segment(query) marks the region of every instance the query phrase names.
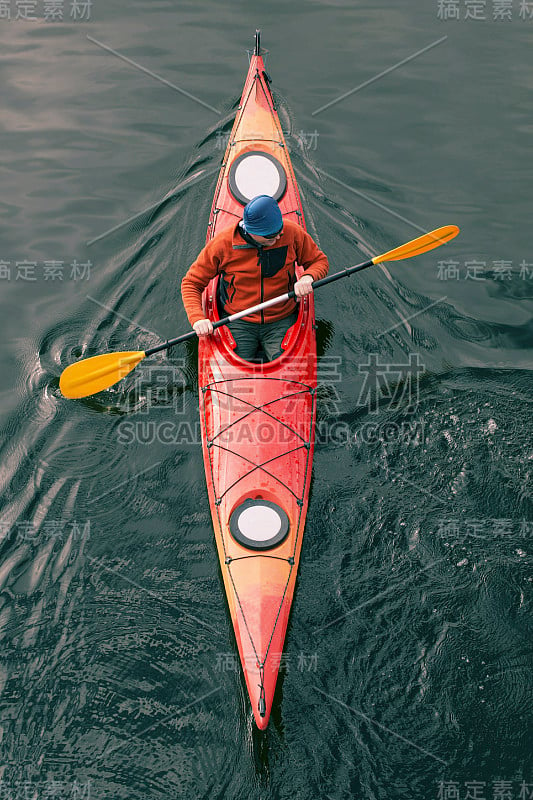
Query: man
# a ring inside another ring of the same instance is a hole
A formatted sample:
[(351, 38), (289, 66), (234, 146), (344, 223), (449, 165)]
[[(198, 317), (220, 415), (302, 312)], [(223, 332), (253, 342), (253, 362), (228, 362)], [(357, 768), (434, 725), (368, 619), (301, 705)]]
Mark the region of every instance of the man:
[[(226, 314), (232, 314), (294, 289), (297, 298), (303, 297), (313, 291), (312, 282), (326, 276), (329, 266), (327, 258), (301, 226), (294, 222), (283, 219), (277, 202), (269, 195), (259, 195), (251, 200), (244, 209), (243, 218), (236, 226), (223, 229), (205, 246), (187, 272), (181, 283), (182, 298), (188, 318), (199, 337), (213, 333), (212, 322), (205, 317), (201, 301), (202, 292), (213, 277), (219, 273), (219, 298)], [(247, 360), (253, 359), (260, 344), (269, 362), (281, 354), (281, 343), (287, 331), (297, 318), (297, 304), (294, 299), (289, 300), (234, 322), (230, 329), (235, 340), (237, 354)], [(296, 281), (295, 268), (296, 262), (305, 269), (303, 275)]]

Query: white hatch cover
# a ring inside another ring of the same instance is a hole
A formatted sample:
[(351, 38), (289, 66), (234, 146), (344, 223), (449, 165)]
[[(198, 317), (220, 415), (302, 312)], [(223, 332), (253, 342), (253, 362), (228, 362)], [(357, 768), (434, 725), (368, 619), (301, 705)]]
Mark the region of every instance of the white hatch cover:
[(229, 173), (229, 185), (232, 195), (245, 206), (253, 197), (263, 194), (272, 196), (276, 201), (280, 200), (286, 190), (287, 184), (285, 170), (279, 161), (271, 154), (261, 151), (249, 151), (237, 157), (231, 166)]
[(260, 498), (246, 500), (233, 511), (230, 518), (230, 532), (236, 541), (248, 548), (264, 550), (278, 545), (287, 536), (289, 528), (289, 521), (286, 512), (277, 504)]

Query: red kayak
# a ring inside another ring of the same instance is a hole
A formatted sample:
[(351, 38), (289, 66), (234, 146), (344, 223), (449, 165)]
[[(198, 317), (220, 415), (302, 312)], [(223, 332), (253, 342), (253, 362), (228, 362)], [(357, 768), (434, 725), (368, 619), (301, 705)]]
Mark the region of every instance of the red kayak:
[[(283, 353), (272, 362), (251, 363), (236, 355), (230, 327), (219, 327), (212, 336), (199, 339), (199, 391), (204, 461), (212, 517), (222, 573), (241, 663), (257, 726), (263, 730), (268, 723), (282, 655), (302, 544), (311, 475), (314, 444), (316, 381), (316, 349), (313, 295), (301, 300), (297, 322), (288, 332), (282, 345)], [(283, 217), (305, 226), (300, 197), (263, 60), (257, 31), (255, 47), (216, 188), (208, 228), (207, 241), (224, 228), (237, 223), (247, 202), (258, 194), (269, 194), (278, 201)], [(219, 319), (216, 277), (204, 292), (205, 313), (214, 321)]]

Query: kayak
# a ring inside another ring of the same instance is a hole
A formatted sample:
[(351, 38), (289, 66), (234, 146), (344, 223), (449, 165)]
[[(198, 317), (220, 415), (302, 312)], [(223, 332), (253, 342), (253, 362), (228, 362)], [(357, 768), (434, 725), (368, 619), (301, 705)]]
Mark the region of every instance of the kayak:
[[(256, 723), (261, 730), (267, 727), (283, 654), (284, 642), (294, 593), (306, 516), (313, 459), (317, 385), (314, 298), (310, 294), (299, 302), (298, 318), (282, 342), (282, 354), (273, 361), (246, 362), (236, 354), (230, 327), (218, 327), (211, 336), (199, 338), (199, 399), (203, 454), (209, 500), (221, 570), (242, 669)], [(256, 195), (267, 194), (277, 199), (284, 219), (293, 220), (305, 228), (301, 200), (262, 55), (258, 31), (237, 113), (226, 149), (213, 200), (206, 242), (227, 226), (234, 226), (242, 217), (244, 205)], [(203, 299), (206, 315), (215, 322), (221, 318), (215, 277), (205, 289)], [(297, 266), (297, 277), (304, 271)]]

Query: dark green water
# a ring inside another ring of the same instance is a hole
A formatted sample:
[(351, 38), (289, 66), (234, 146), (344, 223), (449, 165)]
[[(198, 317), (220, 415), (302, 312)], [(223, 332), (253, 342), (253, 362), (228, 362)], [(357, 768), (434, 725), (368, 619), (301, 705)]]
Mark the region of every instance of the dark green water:
[[(0, 609), (0, 798), (318, 798), (524, 800), (533, 797), (530, 722), (531, 694), (531, 373), (533, 250), (531, 233), (533, 9), (523, 3), (279, 3), (94, 3), (89, 20), (75, 20), (66, 1), (63, 21), (46, 21), (39, 3), (34, 20), (0, 18), (3, 100), (0, 282), (2, 302)], [(265, 735), (255, 729), (236, 657), (209, 516), (200, 447), (193, 436), (198, 414), (194, 347), (153, 360), (110, 391), (82, 401), (63, 400), (57, 384), (62, 369), (82, 354), (152, 346), (187, 329), (179, 293), (180, 279), (203, 243), (218, 169), (246, 72), (255, 27), (261, 29), (310, 229), (337, 270), (449, 222), (463, 229), (454, 243), (418, 259), (364, 272), (317, 295), (321, 347), (319, 423), (311, 498), (297, 590), (271, 723)], [(198, 99), (192, 99), (100, 46), (105, 45)], [(318, 113), (313, 113), (361, 84), (366, 85)], [(444, 17), (456, 4), (460, 19)]]

